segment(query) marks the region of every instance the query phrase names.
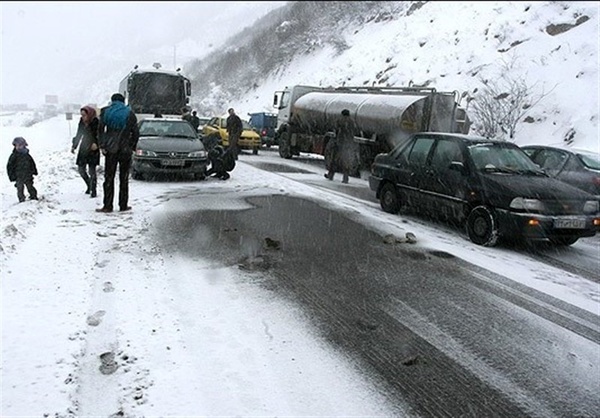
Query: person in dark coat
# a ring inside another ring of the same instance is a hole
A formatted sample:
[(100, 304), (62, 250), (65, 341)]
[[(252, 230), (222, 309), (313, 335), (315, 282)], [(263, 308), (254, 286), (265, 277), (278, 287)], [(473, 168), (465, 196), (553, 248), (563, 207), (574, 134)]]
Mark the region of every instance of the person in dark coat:
[(332, 181), (337, 170), (341, 171), (343, 176), (342, 183), (348, 183), (349, 179), (349, 174), (354, 172), (358, 169), (359, 163), (359, 144), (354, 140), (354, 136), (356, 129), (356, 125), (351, 117), (348, 108), (341, 111), (341, 117), (338, 121), (336, 127), (336, 137), (331, 139), (327, 145), (326, 152), (329, 158), (329, 162), (328, 173), (324, 176)]
[(34, 200), (38, 199), (37, 191), (33, 184), (33, 176), (38, 175), (36, 164), (27, 147), (28, 145), (25, 139), (21, 137), (15, 137), (12, 143), (14, 148), (8, 160), (7, 167), (7, 173), (10, 181), (15, 182), (15, 186), (17, 190), (17, 195), (19, 202), (25, 201), (24, 190), (26, 186), (30, 199)]
[(192, 113), (190, 122), (197, 132), (200, 126), (200, 119), (197, 115), (197, 111), (193, 110)]
[(208, 157), (210, 162), (210, 169), (207, 170), (205, 174), (208, 177), (212, 175), (222, 180), (226, 180), (230, 178), (229, 172), (235, 168), (235, 160), (230, 149), (225, 150), (219, 143), (219, 137), (212, 135), (208, 135), (203, 141), (203, 142), (208, 153)]
[(105, 157), (105, 164), (103, 189), (104, 193), (103, 207), (95, 210), (99, 212), (113, 212), (114, 186), (117, 167), (119, 171), (119, 193), (118, 202), (120, 211), (127, 211), (132, 208), (128, 205), (129, 193), (128, 185), (133, 153), (137, 146), (139, 138), (139, 130), (135, 113), (126, 105), (124, 96), (118, 92), (111, 96), (111, 104), (101, 109), (99, 121), (99, 135), (98, 139), (100, 151)]
[(239, 152), (238, 142), (241, 136), (243, 129), (243, 125), (241, 119), (235, 113), (234, 108), (229, 108), (228, 111), (229, 115), (226, 121), (227, 130), (228, 134), (229, 147), (233, 156), (237, 161)]
[(182, 119), (187, 121), (191, 124), (192, 124), (192, 120), (191, 109), (188, 107), (186, 106), (182, 108)]
[(79, 148), (76, 159), (76, 163), (80, 175), (86, 184), (86, 189), (85, 193), (90, 195), (93, 198), (97, 196), (97, 179), (96, 168), (99, 164), (100, 160), (100, 153), (98, 145), (98, 133), (99, 121), (96, 115), (96, 110), (90, 106), (85, 106), (80, 109), (80, 119), (76, 135), (72, 140), (72, 146), (71, 151), (73, 154), (79, 145)]

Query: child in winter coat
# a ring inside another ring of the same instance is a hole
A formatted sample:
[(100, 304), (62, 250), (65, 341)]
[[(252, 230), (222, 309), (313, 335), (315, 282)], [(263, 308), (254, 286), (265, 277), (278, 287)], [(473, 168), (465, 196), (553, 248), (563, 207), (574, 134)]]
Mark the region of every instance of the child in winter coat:
[(25, 139), (21, 137), (15, 137), (12, 143), (14, 147), (7, 164), (7, 173), (11, 182), (14, 181), (17, 189), (17, 196), (20, 203), (25, 200), (24, 188), (26, 187), (29, 194), (30, 199), (34, 200), (38, 200), (37, 191), (33, 185), (33, 176), (38, 174), (35, 162), (29, 152), (27, 143)]

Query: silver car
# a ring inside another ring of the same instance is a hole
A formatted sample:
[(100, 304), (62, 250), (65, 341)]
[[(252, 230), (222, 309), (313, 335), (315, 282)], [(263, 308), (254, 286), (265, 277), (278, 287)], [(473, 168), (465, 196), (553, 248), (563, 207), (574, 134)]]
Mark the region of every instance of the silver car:
[(189, 122), (181, 119), (156, 117), (144, 119), (139, 122), (139, 140), (133, 157), (132, 176), (135, 180), (157, 175), (190, 176), (196, 179), (204, 179), (208, 163), (207, 152), (198, 134)]

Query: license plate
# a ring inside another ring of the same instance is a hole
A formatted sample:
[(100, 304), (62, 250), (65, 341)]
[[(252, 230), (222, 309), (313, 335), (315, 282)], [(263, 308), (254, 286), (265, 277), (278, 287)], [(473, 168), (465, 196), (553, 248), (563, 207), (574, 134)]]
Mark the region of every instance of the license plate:
[(554, 221), (554, 227), (557, 229), (584, 229), (586, 224), (585, 219), (558, 219)]
[(185, 160), (171, 159), (165, 159), (161, 161), (161, 162), (163, 166), (182, 166), (185, 164)]

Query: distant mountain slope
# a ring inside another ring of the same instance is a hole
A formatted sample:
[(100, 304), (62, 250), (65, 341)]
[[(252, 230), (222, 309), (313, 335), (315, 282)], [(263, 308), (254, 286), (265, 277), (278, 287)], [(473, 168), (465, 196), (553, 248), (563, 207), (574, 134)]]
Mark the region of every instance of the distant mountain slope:
[(507, 73), (526, 84), (539, 100), (520, 124), (515, 139), (517, 143), (566, 143), (588, 147), (598, 143), (598, 2), (373, 2), (292, 2), (266, 15), (252, 27), (237, 35), (219, 51), (187, 65), (186, 70), (193, 80), (194, 92), (193, 104), (204, 113), (222, 113), (230, 105), (235, 105), (240, 114), (252, 111), (270, 110), (274, 91), (293, 84), (402, 86), (413, 83), (461, 93), (465, 103), (476, 98), (489, 83), (500, 80)]

